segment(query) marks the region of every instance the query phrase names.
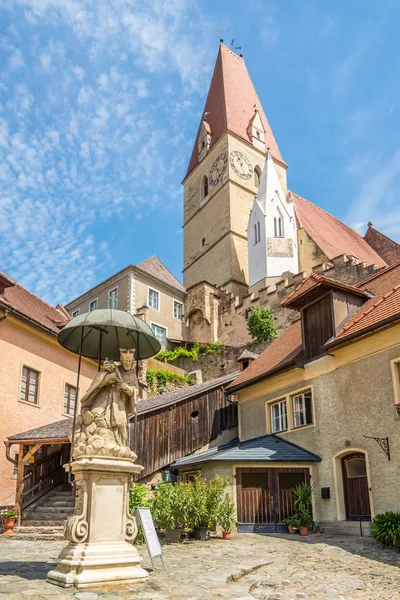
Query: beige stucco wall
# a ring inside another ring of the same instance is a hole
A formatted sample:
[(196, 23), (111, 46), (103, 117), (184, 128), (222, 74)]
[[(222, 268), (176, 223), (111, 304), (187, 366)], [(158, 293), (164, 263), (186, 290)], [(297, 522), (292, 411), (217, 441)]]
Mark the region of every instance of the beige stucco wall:
[[(1, 443), (0, 462), (0, 504), (14, 503), (15, 489), (15, 478), (12, 474), (13, 466), (5, 457), (5, 447), (3, 443), (7, 436), (19, 433), (66, 418), (63, 414), (64, 390), (66, 383), (76, 386), (77, 357), (64, 349), (57, 343), (56, 339), (18, 321), (9, 315), (0, 325), (0, 382), (0, 439)], [(40, 371), (38, 405), (33, 405), (19, 400), (22, 368), (24, 365)], [(82, 364), (81, 393), (85, 392), (97, 371), (96, 365), (85, 360)], [(18, 451), (18, 445), (12, 446), (11, 457)]]
[(118, 288), (118, 309), (133, 312), (148, 304), (148, 294), (149, 288), (159, 292), (159, 311), (149, 307), (146, 313), (146, 320), (149, 324), (153, 322), (167, 329), (167, 337), (178, 340), (187, 339), (187, 333), (184, 321), (174, 318), (173, 302), (175, 300), (184, 304), (185, 296), (184, 292), (165, 285), (160, 281), (132, 268), (125, 270), (106, 281), (68, 305), (67, 308), (71, 313), (79, 308), (80, 313), (88, 312), (91, 303), (94, 299), (98, 298), (98, 309), (108, 308), (108, 297), (111, 290)]
[[(239, 395), (240, 407), (239, 416), (240, 420), (239, 435), (244, 440), (271, 433), (267, 408), (268, 401), (287, 397), (289, 414), (291, 394), (312, 386), (314, 405), (314, 425), (280, 434), (283, 438), (295, 443), (320, 456), (322, 461), (316, 464), (314, 470), (316, 521), (340, 520), (345, 518), (343, 501), (340, 464), (339, 457), (354, 450), (365, 452), (370, 476), (372, 514), (400, 508), (398, 491), (400, 484), (400, 419), (392, 404), (399, 400), (395, 395), (392, 361), (400, 357), (400, 325), (338, 351), (304, 370), (297, 369), (278, 379), (274, 390), (272, 378), (268, 383), (253, 386), (253, 401), (251, 397), (251, 388)], [(374, 440), (364, 438), (364, 436), (389, 437), (391, 456), (390, 461)], [(331, 500), (320, 500), (320, 487), (331, 487)]]
[(312, 271), (313, 267), (328, 261), (328, 259), (308, 234), (304, 228), (297, 229), (299, 261), (299, 272), (304, 271), (308, 276)]

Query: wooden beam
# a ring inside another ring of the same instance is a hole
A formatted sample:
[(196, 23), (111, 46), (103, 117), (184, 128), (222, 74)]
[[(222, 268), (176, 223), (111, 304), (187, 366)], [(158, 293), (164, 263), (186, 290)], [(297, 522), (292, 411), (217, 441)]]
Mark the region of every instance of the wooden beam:
[(23, 461), (23, 463), (26, 464), (30, 459), (37, 451), (43, 444), (42, 443), (38, 443), (24, 456)]
[(18, 516), (17, 517), (18, 521), (17, 522), (19, 528), (21, 519), (21, 501), (23, 482), (24, 471), (24, 467), (23, 456), (25, 447), (21, 443), (19, 447), (18, 463), (17, 478), (16, 491), (15, 506), (15, 510)]
[(34, 445), (39, 443), (47, 445), (70, 444), (70, 439), (63, 437), (65, 438), (49, 438), (39, 439), (41, 438), (33, 439), (16, 439), (8, 440), (4, 443), (10, 445), (15, 444)]

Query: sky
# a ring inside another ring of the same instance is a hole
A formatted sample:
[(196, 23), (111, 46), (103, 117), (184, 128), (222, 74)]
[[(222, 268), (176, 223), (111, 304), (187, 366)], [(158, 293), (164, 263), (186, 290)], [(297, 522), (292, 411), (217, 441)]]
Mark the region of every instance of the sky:
[(288, 187), (364, 233), (367, 221), (400, 243), (400, 71), (398, 25), (400, 18), (400, 3), (395, 0), (323, 0), (193, 0), (0, 0), (0, 269), (50, 303), (67, 302), (124, 267), (156, 254), (180, 280), (182, 268), (182, 182), (199, 124), (221, 36), (233, 49), (242, 44), (245, 61), (288, 169)]

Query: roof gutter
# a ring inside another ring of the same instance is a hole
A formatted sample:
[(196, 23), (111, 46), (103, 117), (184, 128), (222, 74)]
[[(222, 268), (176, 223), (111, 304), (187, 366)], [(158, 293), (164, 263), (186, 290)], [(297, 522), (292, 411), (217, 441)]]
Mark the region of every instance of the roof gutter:
[(396, 323), (396, 321), (400, 321), (400, 314), (397, 314), (388, 318), (383, 321), (381, 321), (379, 325), (372, 325), (362, 330), (356, 332), (343, 338), (336, 339), (331, 342), (324, 345), (324, 348), (327, 349), (340, 346), (352, 341), (358, 338), (381, 329), (385, 328), (385, 327)]
[[(35, 320), (28, 317), (13, 307), (3, 307), (7, 313), (6, 317), (11, 313), (21, 320), (32, 325), (41, 330), (53, 336), (53, 337), (57, 337), (58, 334), (54, 331), (47, 327), (43, 324)], [(0, 320), (5, 320), (3, 319), (7, 317), (0, 318)], [(0, 300), (0, 305), (2, 304)]]

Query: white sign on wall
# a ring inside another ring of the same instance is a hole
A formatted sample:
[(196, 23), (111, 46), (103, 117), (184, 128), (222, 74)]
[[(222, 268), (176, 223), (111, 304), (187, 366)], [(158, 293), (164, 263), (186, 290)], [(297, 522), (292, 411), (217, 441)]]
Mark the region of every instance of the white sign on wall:
[(160, 556), (162, 561), (162, 551), (160, 543), (154, 524), (150, 510), (148, 507), (136, 507), (135, 512), (135, 516), (137, 520), (138, 520), (143, 532), (148, 550), (151, 560)]

